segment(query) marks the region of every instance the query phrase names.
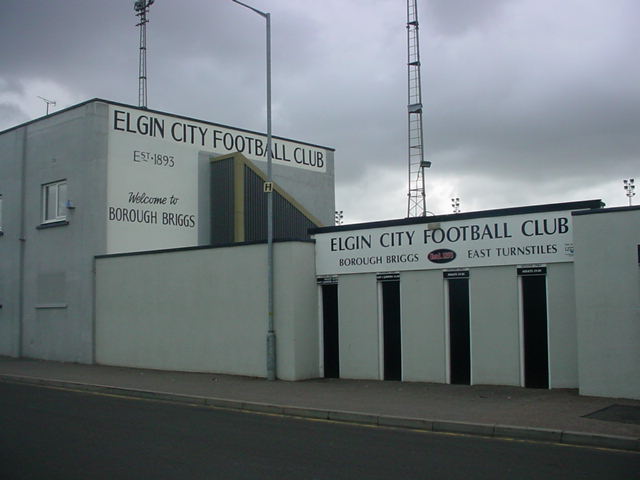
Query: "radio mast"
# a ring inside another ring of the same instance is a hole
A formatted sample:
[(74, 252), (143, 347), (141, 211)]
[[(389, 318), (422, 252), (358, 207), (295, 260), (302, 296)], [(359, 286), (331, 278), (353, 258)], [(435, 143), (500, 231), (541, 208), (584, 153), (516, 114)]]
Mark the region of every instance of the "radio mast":
[(146, 60), (146, 24), (148, 23), (147, 14), (149, 11), (149, 7), (153, 4), (155, 0), (136, 0), (134, 3), (134, 7), (135, 15), (140, 17), (140, 21), (135, 25), (139, 27), (140, 36), (139, 49), (139, 59), (138, 106), (147, 109), (147, 83)]
[(408, 76), (408, 200), (407, 217), (416, 217), (425, 216), (427, 212), (424, 175), (425, 169), (430, 167), (431, 162), (424, 160), (423, 138), (422, 103), (420, 65), (418, 22), (417, 0), (407, 0), (407, 40), (408, 52), (407, 56)]

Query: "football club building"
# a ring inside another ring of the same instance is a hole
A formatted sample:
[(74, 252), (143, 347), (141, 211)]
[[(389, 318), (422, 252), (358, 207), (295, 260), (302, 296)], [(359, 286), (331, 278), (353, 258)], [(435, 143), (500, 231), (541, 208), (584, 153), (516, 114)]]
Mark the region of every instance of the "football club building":
[[(278, 378), (286, 380), (327, 377), (469, 384), (492, 384), (544, 388), (578, 388), (582, 394), (640, 398), (640, 208), (605, 208), (596, 200), (334, 226), (334, 149), (274, 136), (273, 150), (274, 232), (274, 309)], [(267, 266), (266, 223), (266, 136), (260, 133), (96, 99), (0, 132), (0, 355), (134, 367), (264, 376), (266, 371)]]

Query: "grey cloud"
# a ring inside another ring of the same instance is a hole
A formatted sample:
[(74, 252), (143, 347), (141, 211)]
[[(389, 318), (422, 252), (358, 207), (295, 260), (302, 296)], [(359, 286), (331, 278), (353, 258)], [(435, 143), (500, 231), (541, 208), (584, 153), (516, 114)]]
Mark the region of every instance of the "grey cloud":
[(0, 102), (0, 130), (23, 123), (29, 120), (28, 115), (18, 106), (10, 103)]
[(426, 15), (423, 18), (427, 21), (423, 23), (433, 26), (439, 32), (445, 35), (458, 35), (463, 34), (472, 29), (489, 25), (495, 22), (499, 16), (503, 7), (509, 2), (514, 3), (514, 0), (428, 0), (428, 1), (419, 2), (419, 8), (422, 8)]
[[(531, 202), (533, 190), (551, 200), (580, 191), (568, 184), (604, 184), (604, 177), (640, 174), (636, 168), (640, 142), (640, 64), (635, 60), (640, 39), (640, 3), (634, 0), (466, 0), (419, 0), (426, 156), (433, 162), (428, 181), (456, 188), (467, 204), (487, 208)], [(402, 179), (406, 168), (406, 3), (392, 0), (254, 0), (255, 6), (272, 12), (274, 134), (335, 147), (338, 191), (343, 192), (358, 184), (359, 197), (365, 195), (361, 181), (371, 182), (371, 195), (382, 196), (374, 182), (387, 171)], [(152, 6), (148, 31), (149, 107), (258, 131), (265, 129), (264, 20), (230, 1), (187, 0), (180, 2), (158, 1)], [(70, 91), (135, 104), (137, 100), (138, 34), (131, 1), (67, 0), (4, 0), (0, 25), (0, 42), (5, 48), (0, 69), (0, 99), (24, 98), (24, 82), (35, 79), (50, 80)], [(10, 104), (1, 110), (4, 119), (22, 122), (28, 107)], [(349, 203), (361, 218), (374, 216), (364, 199)], [(387, 202), (403, 203), (394, 192)]]

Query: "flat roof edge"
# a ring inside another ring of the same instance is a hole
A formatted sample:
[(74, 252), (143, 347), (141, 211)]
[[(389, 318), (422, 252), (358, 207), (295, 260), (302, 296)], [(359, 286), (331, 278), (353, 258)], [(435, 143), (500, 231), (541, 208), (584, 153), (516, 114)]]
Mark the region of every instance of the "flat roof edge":
[(109, 102), (98, 98), (94, 98), (82, 102), (48, 114), (43, 115), (14, 126), (8, 128), (2, 131), (0, 131), (0, 135), (10, 132), (10, 131), (19, 129), (50, 117), (56, 116), (71, 110), (82, 107), (90, 103), (98, 101), (105, 103), (111, 103)]
[(309, 234), (327, 233), (354, 230), (380, 228), (395, 226), (423, 224), (480, 218), (495, 217), (536, 213), (570, 210), (601, 209), (604, 205), (600, 199), (591, 200), (535, 205), (530, 206), (502, 208), (454, 214), (420, 217), (416, 217), (381, 221), (369, 222), (339, 226), (334, 226), (315, 228), (309, 230)]
[(640, 210), (640, 206), (623, 206), (621, 207), (615, 207), (605, 208), (593, 210), (585, 210), (572, 212), (572, 216), (577, 216), (606, 213), (623, 212), (631, 211)]
[[(97, 102), (148, 112), (182, 119), (235, 130), (256, 135), (266, 136), (266, 133), (254, 131), (246, 129), (213, 122), (186, 116), (157, 110), (139, 107), (119, 102), (111, 101), (96, 97), (51, 113), (33, 119), (18, 125), (11, 127), (0, 132), (1, 135), (10, 131), (24, 127), (47, 118), (61, 114), (73, 109), (82, 107), (90, 103)], [(327, 150), (335, 153), (335, 148), (279, 136), (273, 135), (273, 138)]]
[[(267, 240), (260, 240), (256, 241), (234, 242), (207, 245), (203, 245), (186, 247), (180, 247), (151, 250), (147, 250), (106, 254), (95, 255), (94, 258), (97, 259), (132, 256), (154, 254), (170, 253), (199, 250), (204, 250), (224, 248), (267, 244)], [(284, 238), (282, 239), (274, 239), (273, 243), (315, 243), (315, 240), (309, 239)]]

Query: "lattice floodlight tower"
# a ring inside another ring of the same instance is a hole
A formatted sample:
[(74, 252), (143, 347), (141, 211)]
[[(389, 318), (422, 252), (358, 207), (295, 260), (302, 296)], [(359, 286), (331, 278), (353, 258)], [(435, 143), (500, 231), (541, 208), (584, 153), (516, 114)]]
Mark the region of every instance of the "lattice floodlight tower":
[(135, 25), (139, 27), (140, 36), (139, 49), (139, 74), (138, 107), (147, 108), (147, 82), (146, 59), (146, 24), (148, 23), (147, 14), (149, 11), (149, 7), (153, 4), (155, 0), (136, 0), (134, 3), (134, 7), (135, 15), (139, 17), (140, 21)]
[(427, 212), (426, 205), (425, 180), (425, 169), (430, 167), (431, 162), (424, 160), (422, 106), (420, 63), (418, 25), (417, 0), (407, 0), (407, 41), (408, 53), (407, 57), (408, 73), (408, 200), (407, 217), (414, 217), (425, 216)]

